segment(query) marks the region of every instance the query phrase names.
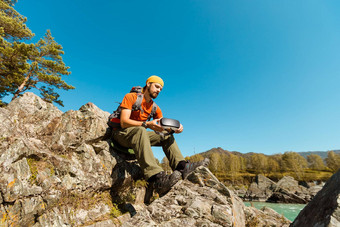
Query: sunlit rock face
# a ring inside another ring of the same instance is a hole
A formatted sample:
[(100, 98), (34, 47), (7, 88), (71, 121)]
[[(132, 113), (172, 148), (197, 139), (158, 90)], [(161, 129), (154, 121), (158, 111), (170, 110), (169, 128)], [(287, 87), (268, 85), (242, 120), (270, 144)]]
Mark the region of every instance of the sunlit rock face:
[(340, 226), (340, 170), (332, 176), (326, 183), (324, 187), (318, 192), (312, 201), (308, 203), (306, 207), (302, 210), (292, 224), (292, 226), (324, 226), (333, 227)]
[(200, 167), (188, 176), (187, 180), (178, 182), (165, 196), (156, 200), (147, 207), (139, 212), (129, 220), (123, 224), (124, 227), (133, 226), (183, 226), (183, 224), (186, 226), (289, 226), (290, 221), (271, 209), (267, 208), (262, 210), (258, 210), (252, 207), (245, 207), (243, 201), (224, 185), (205, 167)]
[(201, 167), (188, 176), (187, 180), (178, 182), (168, 194), (155, 200), (148, 206), (143, 203), (146, 185), (140, 167), (135, 160), (128, 160), (121, 154), (116, 153), (110, 146), (110, 134), (106, 124), (109, 113), (101, 110), (92, 103), (85, 104), (79, 110), (63, 113), (53, 105), (44, 101), (32, 93), (26, 93), (21, 97), (15, 100), (4, 108), (0, 108), (0, 226), (133, 226), (182, 226), (186, 224), (190, 226), (252, 226), (256, 224), (263, 226), (289, 226), (289, 221), (271, 209), (257, 210), (251, 207), (245, 207), (240, 198), (222, 184), (216, 178), (207, 168)]
[(319, 190), (323, 187), (319, 185), (309, 186), (310, 185), (303, 186), (298, 184), (300, 183), (293, 178), (289, 176), (285, 176), (277, 182), (275, 182), (266, 177), (262, 175), (257, 175), (255, 181), (256, 182), (251, 183), (243, 198), (250, 201), (257, 201), (279, 203), (294, 203), (305, 204), (309, 202), (316, 194)]

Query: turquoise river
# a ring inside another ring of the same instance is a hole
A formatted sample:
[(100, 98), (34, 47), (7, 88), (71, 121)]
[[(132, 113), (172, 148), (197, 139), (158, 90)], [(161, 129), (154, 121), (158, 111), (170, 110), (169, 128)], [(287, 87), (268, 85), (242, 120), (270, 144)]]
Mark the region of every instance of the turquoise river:
[(256, 202), (244, 202), (246, 206), (251, 206), (251, 203), (255, 208), (260, 209), (265, 206), (271, 208), (277, 212), (278, 213), (283, 215), (288, 219), (291, 221), (292, 221), (296, 218), (300, 211), (304, 208), (306, 204), (288, 204), (276, 203)]

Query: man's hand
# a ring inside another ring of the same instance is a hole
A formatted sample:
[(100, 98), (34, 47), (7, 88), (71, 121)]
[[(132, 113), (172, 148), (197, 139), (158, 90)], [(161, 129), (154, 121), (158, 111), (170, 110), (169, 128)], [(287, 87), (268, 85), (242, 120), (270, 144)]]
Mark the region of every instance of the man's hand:
[(149, 128), (155, 131), (160, 132), (164, 131), (164, 130), (160, 125), (160, 119), (154, 119), (154, 120), (147, 122), (146, 123), (148, 127)]
[(179, 133), (183, 132), (183, 126), (184, 125), (180, 124), (180, 127), (174, 132), (178, 134)]

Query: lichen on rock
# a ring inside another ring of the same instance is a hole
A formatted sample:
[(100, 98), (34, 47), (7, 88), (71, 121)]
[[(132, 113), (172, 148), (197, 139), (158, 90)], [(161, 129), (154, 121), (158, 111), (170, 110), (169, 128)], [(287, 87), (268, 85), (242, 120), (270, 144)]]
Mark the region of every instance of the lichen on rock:
[(216, 178), (207, 168), (200, 168), (189, 176), (187, 180), (178, 182), (168, 194), (155, 200), (147, 207), (143, 202), (146, 184), (141, 169), (135, 160), (127, 160), (111, 148), (106, 123), (109, 113), (101, 110), (92, 103), (85, 104), (78, 111), (71, 110), (64, 113), (51, 104), (45, 102), (37, 96), (28, 92), (0, 110), (0, 226), (121, 226), (183, 226), (183, 224), (190, 226), (248, 226), (251, 220), (260, 219), (259, 224), (274, 224), (278, 226), (285, 226), (287, 221), (277, 214), (272, 217), (274, 211), (263, 211), (245, 207), (241, 199), (220, 182)]

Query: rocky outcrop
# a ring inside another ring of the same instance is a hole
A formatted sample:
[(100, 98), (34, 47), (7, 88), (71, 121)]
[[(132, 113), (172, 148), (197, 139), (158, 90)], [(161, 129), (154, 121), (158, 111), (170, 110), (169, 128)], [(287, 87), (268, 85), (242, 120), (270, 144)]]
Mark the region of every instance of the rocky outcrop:
[(282, 179), (277, 182), (278, 189), (279, 188), (286, 193), (288, 193), (292, 194), (292, 195), (293, 200), (301, 200), (301, 201), (297, 203), (306, 203), (312, 199), (315, 195), (315, 191), (320, 190), (321, 190), (322, 186), (315, 186), (312, 188), (307, 184), (301, 184), (292, 177), (290, 176), (285, 176)]
[(140, 167), (134, 162), (127, 162), (111, 151), (107, 141), (102, 140), (107, 128), (106, 123), (109, 113), (103, 111), (91, 103), (84, 105), (77, 111), (70, 111), (63, 113), (51, 104), (45, 102), (32, 93), (25, 93), (22, 97), (13, 101), (5, 108), (0, 108), (0, 173), (0, 214), (1, 226), (19, 225), (24, 226), (48, 226), (83, 225), (110, 218), (115, 207), (112, 197), (125, 195), (130, 191), (125, 189), (141, 176)]
[(277, 187), (276, 183), (268, 178), (262, 175), (258, 175), (255, 179), (255, 182), (251, 183), (244, 197), (246, 200), (255, 201), (266, 201), (273, 193), (273, 191), (275, 191)]
[(240, 198), (236, 196), (233, 192), (217, 180), (217, 179), (206, 167), (200, 167), (194, 172), (188, 176), (188, 180), (178, 182), (171, 190), (168, 194), (161, 198), (156, 200), (146, 208), (137, 213), (135, 216), (123, 224), (124, 227), (141, 226), (234, 226), (289, 226), (290, 221), (269, 208), (265, 208), (262, 210), (258, 210), (252, 207), (246, 207)]
[(299, 185), (298, 182), (293, 177), (289, 176), (284, 176), (282, 179), (277, 182), (276, 186), (277, 186), (273, 192), (273, 193), (267, 200), (267, 202), (286, 203), (293, 203), (306, 204), (308, 200), (306, 199), (309, 198), (309, 193), (307, 188)]
[(256, 201), (261, 201), (281, 203), (296, 203), (305, 204), (312, 199), (319, 190), (321, 190), (322, 186), (315, 185), (310, 187), (308, 184), (302, 185), (292, 177), (286, 176), (276, 183), (262, 175), (257, 175), (255, 182), (252, 183), (248, 189), (244, 197), (245, 200)]
[(290, 192), (284, 189), (280, 188), (278, 188), (278, 190), (273, 192), (271, 196), (266, 200), (266, 202), (277, 203), (294, 203), (303, 204), (307, 203), (307, 201), (297, 195)]
[(322, 190), (318, 192), (311, 202), (308, 203), (305, 207), (299, 214), (294, 221), (291, 226), (324, 226), (333, 227), (340, 226), (340, 170), (330, 178), (326, 183)]
[(127, 160), (111, 149), (106, 123), (109, 113), (103, 111), (90, 102), (76, 111), (71, 110), (64, 113), (51, 104), (45, 102), (32, 93), (25, 93), (23, 96), (13, 101), (6, 108), (0, 108), (0, 226), (118, 226), (122, 224), (126, 226), (137, 225), (173, 226), (180, 225), (184, 223), (200, 225), (221, 226), (255, 226), (251, 223), (281, 226), (287, 225), (288, 221), (278, 214), (268, 209), (262, 210), (244, 206), (242, 201), (212, 175), (208, 169), (202, 168), (188, 177), (189, 180), (181, 181), (165, 196), (156, 200), (148, 206), (143, 204), (146, 184), (142, 177), (142, 172), (135, 160)]

